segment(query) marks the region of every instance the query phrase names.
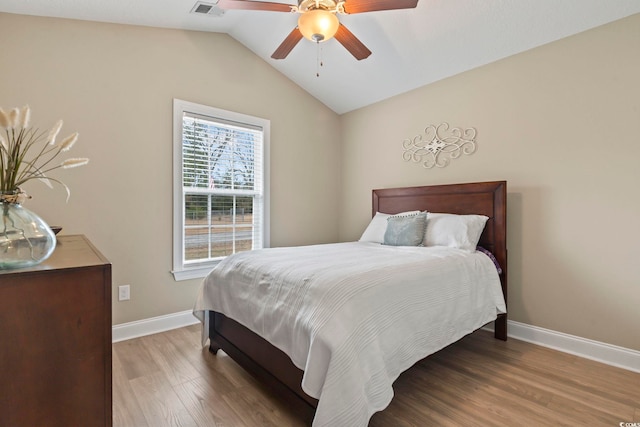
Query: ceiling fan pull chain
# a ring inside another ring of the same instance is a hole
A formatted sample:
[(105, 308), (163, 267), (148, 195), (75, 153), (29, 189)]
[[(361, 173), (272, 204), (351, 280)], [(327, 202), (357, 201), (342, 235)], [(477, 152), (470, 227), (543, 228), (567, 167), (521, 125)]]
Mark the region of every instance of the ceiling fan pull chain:
[(320, 77), (320, 67), (322, 67), (322, 46), (320, 46), (320, 42), (319, 39), (316, 43), (317, 47), (316, 60), (316, 77)]
[(319, 77), (320, 75), (320, 67), (324, 66), (323, 65), (322, 58), (322, 48), (320, 42), (321, 41), (317, 41), (317, 70), (316, 77)]

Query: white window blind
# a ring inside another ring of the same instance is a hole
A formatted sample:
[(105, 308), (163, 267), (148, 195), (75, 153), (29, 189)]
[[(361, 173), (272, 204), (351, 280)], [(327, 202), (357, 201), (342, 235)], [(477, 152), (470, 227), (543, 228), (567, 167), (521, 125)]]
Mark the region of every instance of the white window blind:
[[(263, 120), (176, 100), (180, 107), (177, 113), (174, 102), (174, 117), (178, 112), (180, 123), (179, 181), (180, 203), (180, 224), (174, 226), (180, 233), (176, 240), (181, 240), (177, 253), (174, 252), (174, 271), (208, 270), (218, 261), (231, 254), (265, 247), (265, 141), (268, 136), (268, 121)], [(200, 271), (195, 277), (202, 276)]]

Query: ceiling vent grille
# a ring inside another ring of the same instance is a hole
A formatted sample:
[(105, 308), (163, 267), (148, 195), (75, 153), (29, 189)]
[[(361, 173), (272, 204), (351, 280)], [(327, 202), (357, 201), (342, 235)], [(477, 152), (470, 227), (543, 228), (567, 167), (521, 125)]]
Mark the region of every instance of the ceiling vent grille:
[(195, 4), (190, 13), (220, 17), (224, 15), (224, 10), (220, 9), (215, 3), (210, 3), (199, 1), (195, 3)]

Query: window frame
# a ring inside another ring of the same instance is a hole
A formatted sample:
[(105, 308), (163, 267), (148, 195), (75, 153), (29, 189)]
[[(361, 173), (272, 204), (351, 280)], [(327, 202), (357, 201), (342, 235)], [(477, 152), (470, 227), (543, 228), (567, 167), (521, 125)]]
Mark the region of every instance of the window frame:
[(173, 103), (173, 268), (172, 273), (176, 281), (186, 280), (205, 277), (222, 259), (218, 259), (199, 263), (185, 262), (184, 251), (185, 209), (185, 194), (183, 184), (183, 116), (185, 112), (250, 126), (262, 128), (263, 137), (262, 158), (263, 207), (261, 228), (262, 238), (262, 247), (266, 248), (270, 246), (269, 215), (270, 209), (269, 198), (269, 171), (270, 121), (265, 119), (182, 100), (174, 98)]

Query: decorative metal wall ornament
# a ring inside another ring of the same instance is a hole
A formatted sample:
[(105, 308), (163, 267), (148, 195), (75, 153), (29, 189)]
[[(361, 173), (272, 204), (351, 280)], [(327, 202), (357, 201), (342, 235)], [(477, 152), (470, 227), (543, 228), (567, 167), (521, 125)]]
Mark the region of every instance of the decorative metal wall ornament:
[(403, 147), (404, 149), (403, 158), (406, 162), (411, 161), (422, 164), (425, 168), (444, 167), (450, 163), (450, 159), (455, 159), (459, 157), (463, 154), (470, 155), (476, 151), (476, 128), (470, 128), (464, 129), (458, 128), (449, 129), (449, 124), (444, 122), (437, 126), (431, 125), (425, 128), (424, 136), (419, 134), (412, 139), (407, 139), (403, 140)]

